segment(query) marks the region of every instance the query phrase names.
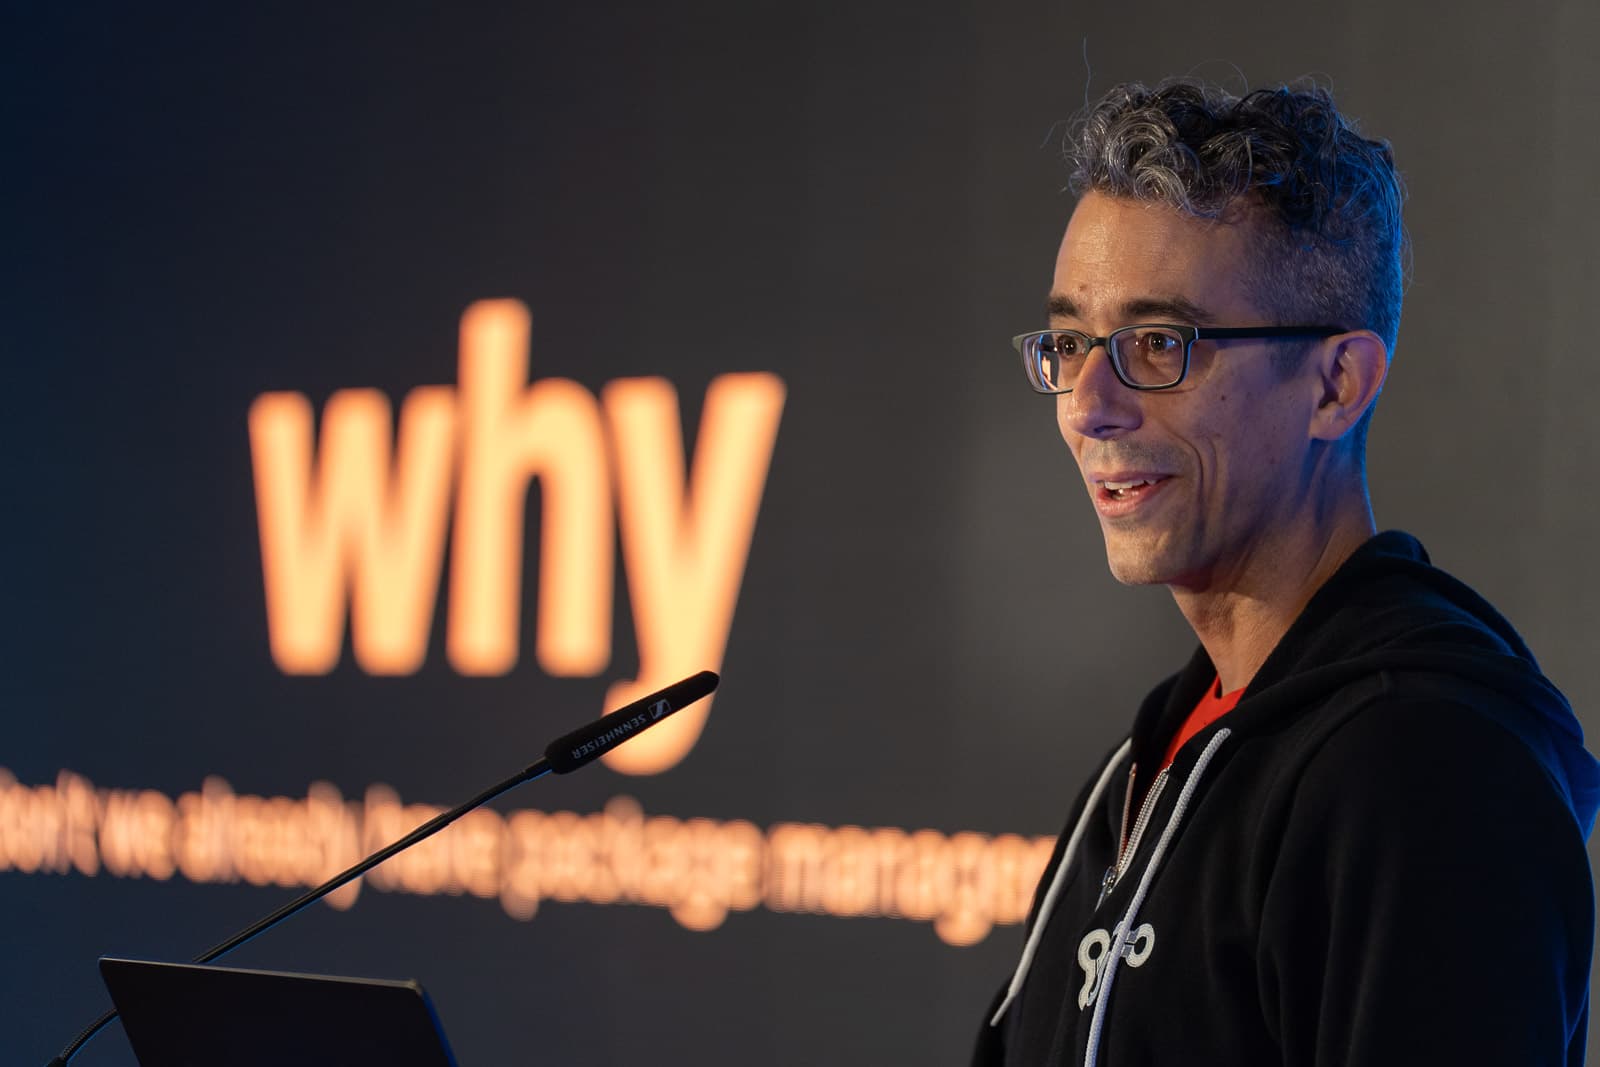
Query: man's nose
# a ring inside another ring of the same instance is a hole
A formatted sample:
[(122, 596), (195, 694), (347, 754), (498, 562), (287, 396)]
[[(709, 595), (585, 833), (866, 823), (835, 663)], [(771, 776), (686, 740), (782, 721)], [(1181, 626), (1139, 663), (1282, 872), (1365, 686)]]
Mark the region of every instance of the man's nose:
[(1072, 391), (1058, 397), (1058, 423), (1063, 434), (1070, 433), (1085, 437), (1103, 438), (1112, 437), (1137, 427), (1141, 422), (1140, 394), (1122, 383), (1117, 377), (1106, 345), (1102, 343), (1089, 350)]

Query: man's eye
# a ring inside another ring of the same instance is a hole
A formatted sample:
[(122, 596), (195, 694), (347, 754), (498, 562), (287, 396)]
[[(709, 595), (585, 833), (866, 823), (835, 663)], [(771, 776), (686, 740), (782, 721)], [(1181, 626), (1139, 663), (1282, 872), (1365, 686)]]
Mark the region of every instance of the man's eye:
[(1058, 335), (1051, 339), (1050, 348), (1059, 355), (1070, 356), (1078, 354), (1081, 346), (1081, 340), (1071, 335)]
[(1180, 338), (1165, 330), (1154, 329), (1138, 331), (1132, 338), (1133, 345), (1139, 353), (1149, 356), (1167, 355), (1182, 348), (1182, 342)]

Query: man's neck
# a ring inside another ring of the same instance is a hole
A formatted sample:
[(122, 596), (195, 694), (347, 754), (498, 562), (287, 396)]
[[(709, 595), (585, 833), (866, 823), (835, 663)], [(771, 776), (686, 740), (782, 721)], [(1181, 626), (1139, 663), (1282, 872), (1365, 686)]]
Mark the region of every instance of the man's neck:
[(1314, 594), (1376, 529), (1364, 492), (1359, 507), (1347, 507), (1331, 524), (1296, 540), (1259, 546), (1249, 559), (1240, 562), (1236, 571), (1200, 591), (1173, 586), (1174, 599), (1216, 667), (1223, 694), (1246, 687)]

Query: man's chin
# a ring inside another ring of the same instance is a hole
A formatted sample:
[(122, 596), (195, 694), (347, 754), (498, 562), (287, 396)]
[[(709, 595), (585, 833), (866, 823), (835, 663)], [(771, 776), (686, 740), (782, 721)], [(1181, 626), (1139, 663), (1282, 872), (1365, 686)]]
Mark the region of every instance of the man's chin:
[(1107, 561), (1109, 570), (1113, 578), (1122, 584), (1132, 586), (1166, 584), (1170, 579), (1172, 568), (1152, 546), (1124, 544), (1108, 536), (1106, 540)]

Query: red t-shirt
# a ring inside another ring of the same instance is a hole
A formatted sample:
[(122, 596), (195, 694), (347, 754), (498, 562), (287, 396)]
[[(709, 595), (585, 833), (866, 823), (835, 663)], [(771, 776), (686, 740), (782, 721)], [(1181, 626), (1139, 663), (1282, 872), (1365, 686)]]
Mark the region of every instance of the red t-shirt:
[(1190, 739), (1235, 707), (1244, 690), (1243, 688), (1224, 694), (1219, 694), (1220, 684), (1220, 678), (1212, 684), (1184, 721), (1167, 747), (1161, 769), (1168, 767), (1173, 761), (1179, 749)]

